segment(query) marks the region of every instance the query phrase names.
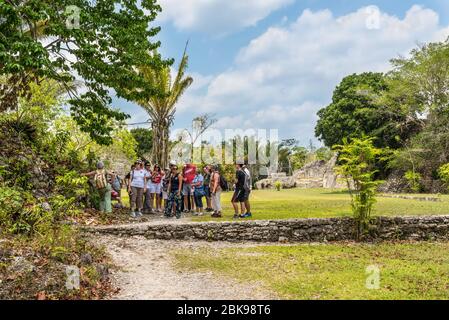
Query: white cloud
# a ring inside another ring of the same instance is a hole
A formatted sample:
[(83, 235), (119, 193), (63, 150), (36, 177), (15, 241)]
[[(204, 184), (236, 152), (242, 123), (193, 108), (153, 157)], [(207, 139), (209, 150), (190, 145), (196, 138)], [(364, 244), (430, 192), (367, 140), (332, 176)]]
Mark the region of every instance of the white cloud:
[(189, 92), (180, 102), (180, 113), (190, 110), (197, 112), (215, 112), (222, 116), (218, 124), (222, 127), (234, 127), (250, 125), (255, 128), (278, 126), (283, 137), (295, 137), (306, 141), (312, 137), (318, 109), (329, 103), (334, 88), (345, 75), (367, 71), (385, 71), (389, 69), (389, 60), (401, 54), (406, 55), (416, 44), (429, 41), (443, 40), (449, 35), (449, 28), (440, 26), (438, 13), (417, 5), (409, 9), (403, 19), (382, 12), (376, 7), (370, 6), (340, 17), (334, 17), (331, 11), (327, 10), (313, 12), (307, 9), (292, 23), (270, 28), (239, 51), (232, 68), (202, 82), (203, 87)]
[(163, 10), (158, 19), (163, 22), (171, 21), (178, 30), (199, 31), (221, 35), (236, 31), (246, 27), (254, 26), (258, 22), (266, 17), (272, 12), (294, 2), (294, 0), (229, 0), (225, 1), (221, 0), (158, 0)]

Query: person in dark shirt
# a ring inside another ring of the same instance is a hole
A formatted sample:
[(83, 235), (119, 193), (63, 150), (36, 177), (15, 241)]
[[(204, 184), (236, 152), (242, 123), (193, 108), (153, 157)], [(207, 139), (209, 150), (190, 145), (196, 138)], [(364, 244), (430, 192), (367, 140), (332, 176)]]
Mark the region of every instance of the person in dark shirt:
[(175, 164), (171, 169), (171, 174), (168, 187), (168, 201), (165, 213), (165, 217), (172, 217), (172, 209), (175, 208), (175, 214), (177, 219), (181, 218), (182, 195), (183, 179), (183, 175), (178, 172), (178, 168)]
[(245, 188), (244, 190), (245, 180), (246, 176), (242, 168), (244, 166), (241, 164), (236, 164), (236, 173), (235, 188), (233, 196), (231, 201), (234, 208), (234, 218), (239, 218), (239, 211), (240, 203), (244, 202), (245, 200)]

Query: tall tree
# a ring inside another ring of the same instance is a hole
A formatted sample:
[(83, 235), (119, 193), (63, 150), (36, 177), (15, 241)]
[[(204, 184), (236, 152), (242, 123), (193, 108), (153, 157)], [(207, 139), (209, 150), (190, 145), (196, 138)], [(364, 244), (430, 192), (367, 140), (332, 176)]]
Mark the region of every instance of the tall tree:
[[(166, 167), (168, 163), (169, 147), (169, 132), (174, 120), (174, 116), (176, 111), (176, 104), (181, 96), (192, 83), (194, 78), (184, 75), (188, 66), (188, 56), (186, 52), (187, 44), (179, 64), (175, 78), (173, 79), (171, 73), (171, 69), (168, 65), (160, 67), (142, 66), (138, 68), (146, 81), (151, 87), (157, 88), (160, 94), (151, 96), (145, 99), (137, 99), (136, 102), (149, 113), (152, 128), (153, 138), (152, 159), (153, 163), (158, 163), (161, 167)], [(154, 51), (152, 56), (158, 56), (158, 52)]]
[(383, 74), (379, 73), (363, 73), (361, 74), (355, 74), (345, 77), (335, 90), (333, 94), (332, 103), (318, 112), (319, 119), (316, 126), (315, 131), (316, 136), (325, 143), (326, 146), (331, 147), (335, 145), (341, 144), (344, 138), (359, 138), (364, 135), (368, 135), (375, 138), (375, 146), (384, 147), (398, 148), (402, 146), (397, 140), (404, 140), (411, 134), (410, 130), (403, 131), (398, 124), (405, 122), (406, 115), (402, 113), (393, 111), (383, 104), (378, 102), (378, 97), (388, 90), (388, 86)]
[[(107, 144), (111, 142), (110, 133), (113, 129), (112, 120), (125, 120), (127, 115), (111, 107), (111, 89), (120, 97), (130, 100), (148, 99), (152, 95), (158, 94), (158, 89), (147, 82), (133, 66), (138, 65), (145, 67), (168, 66), (172, 61), (162, 61), (159, 56), (152, 56), (147, 53), (157, 48), (161, 43), (149, 40), (161, 30), (150, 25), (161, 8), (156, 4), (156, 0), (104, 0), (100, 1), (80, 0), (36, 0), (32, 1), (18, 0), (0, 1), (0, 76), (5, 80), (0, 86), (0, 113), (17, 107), (17, 98), (30, 95), (30, 83), (50, 79), (56, 80), (66, 90), (70, 97), (69, 102), (72, 114), (83, 131), (88, 132), (97, 142)], [(77, 92), (67, 84), (72, 83), (76, 76), (84, 80), (84, 93)]]
[(153, 144), (152, 143), (152, 132), (150, 129), (142, 128), (135, 128), (130, 131), (134, 138), (137, 142), (137, 156), (140, 158), (147, 158), (148, 156), (151, 152)]

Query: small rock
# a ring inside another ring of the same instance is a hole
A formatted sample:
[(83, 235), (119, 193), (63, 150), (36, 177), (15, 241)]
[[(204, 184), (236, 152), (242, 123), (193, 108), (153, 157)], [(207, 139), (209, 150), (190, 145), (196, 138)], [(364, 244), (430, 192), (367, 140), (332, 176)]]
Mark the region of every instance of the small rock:
[(81, 264), (85, 265), (89, 265), (92, 264), (93, 260), (92, 255), (88, 253), (85, 253), (81, 255), (80, 260)]

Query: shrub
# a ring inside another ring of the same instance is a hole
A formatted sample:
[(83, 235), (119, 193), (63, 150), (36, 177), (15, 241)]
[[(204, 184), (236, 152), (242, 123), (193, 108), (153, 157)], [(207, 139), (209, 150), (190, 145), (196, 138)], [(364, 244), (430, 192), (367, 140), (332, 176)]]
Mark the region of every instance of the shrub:
[(442, 165), (438, 170), (438, 175), (442, 182), (449, 188), (449, 163)]
[(420, 174), (411, 170), (410, 170), (405, 173), (404, 178), (407, 180), (410, 190), (414, 192), (420, 192), (422, 189), (421, 180), (422, 178)]
[(282, 189), (282, 183), (280, 181), (276, 181), (274, 185), (276, 190), (279, 191)]
[(373, 138), (365, 137), (359, 139), (355, 138), (350, 142), (346, 139), (343, 140), (343, 145), (334, 146), (339, 153), (339, 160), (340, 164), (335, 170), (347, 179), (348, 187), (351, 197), (351, 206), (357, 226), (356, 231), (356, 238), (359, 239), (362, 234), (368, 231), (372, 209), (376, 201), (375, 197), (377, 187), (383, 181), (375, 181), (375, 175), (377, 171), (375, 167), (378, 162), (384, 158), (385, 152), (381, 149), (373, 147)]

